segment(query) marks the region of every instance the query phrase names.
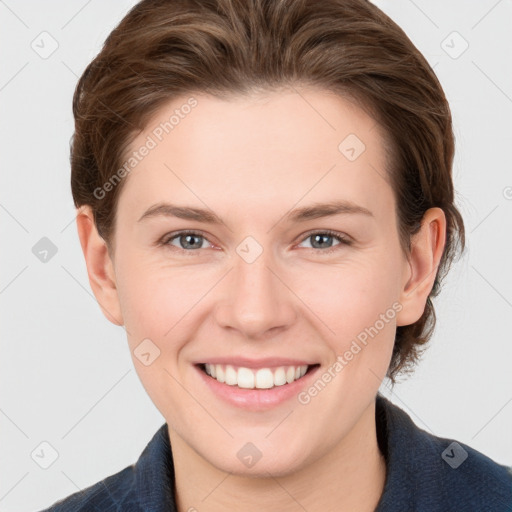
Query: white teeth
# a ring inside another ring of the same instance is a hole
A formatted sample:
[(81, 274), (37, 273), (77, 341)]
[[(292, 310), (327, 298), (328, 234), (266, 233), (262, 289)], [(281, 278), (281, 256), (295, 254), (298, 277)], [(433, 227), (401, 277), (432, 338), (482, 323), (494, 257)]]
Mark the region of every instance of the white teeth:
[[(262, 389), (270, 388), (274, 386), (274, 382), (273, 375), (271, 370), (267, 368), (262, 368), (264, 369), (260, 369), (256, 372), (256, 376), (255, 380), (256, 382), (256, 387)], [(243, 368), (239, 368), (239, 375), (242, 369)]]
[(240, 367), (236, 368), (231, 365), (210, 364), (206, 363), (205, 368), (206, 373), (218, 381), (229, 385), (247, 389), (266, 389), (291, 383), (305, 375), (309, 365), (280, 367), (274, 369), (264, 368), (254, 370), (244, 367)]
[(280, 367), (275, 370), (273, 378), (274, 380), (274, 386), (278, 386), (286, 384), (286, 376), (285, 369), (284, 367)]
[(225, 383), (229, 385), (237, 385), (237, 373), (231, 365), (227, 365), (226, 367), (225, 374)]
[(242, 367), (238, 369), (237, 376), (237, 381), (238, 387), (250, 389), (253, 389), (255, 384), (255, 377), (253, 372), (247, 368), (242, 368)]

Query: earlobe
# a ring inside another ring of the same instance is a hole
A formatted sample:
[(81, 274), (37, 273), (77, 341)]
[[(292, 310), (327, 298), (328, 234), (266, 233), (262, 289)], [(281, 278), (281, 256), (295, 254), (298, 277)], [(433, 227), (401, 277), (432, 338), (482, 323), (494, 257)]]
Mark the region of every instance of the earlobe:
[(90, 285), (103, 313), (109, 321), (120, 326), (124, 324), (115, 279), (114, 267), (106, 244), (97, 231), (91, 207), (88, 205), (80, 207), (77, 211), (76, 220), (78, 233), (83, 253), (85, 258)]
[(404, 283), (401, 291), (400, 302), (403, 308), (397, 316), (397, 325), (400, 326), (412, 324), (421, 318), (424, 311), (427, 299), (433, 287), (446, 242), (446, 218), (443, 209), (436, 207), (428, 209), (424, 214), (420, 230), (411, 240), (411, 250), (407, 265), (407, 269), (404, 273)]

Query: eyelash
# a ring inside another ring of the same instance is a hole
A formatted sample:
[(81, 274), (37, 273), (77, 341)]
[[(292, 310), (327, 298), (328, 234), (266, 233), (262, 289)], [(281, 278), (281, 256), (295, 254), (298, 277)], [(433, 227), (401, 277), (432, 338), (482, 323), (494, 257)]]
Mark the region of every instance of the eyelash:
[[(325, 254), (330, 254), (340, 248), (340, 246), (349, 246), (353, 244), (353, 241), (341, 233), (330, 230), (316, 230), (305, 234), (305, 236), (301, 239), (300, 243), (315, 235), (319, 234), (331, 236), (339, 241), (340, 244), (330, 248), (324, 249), (319, 249), (311, 248), (311, 250)], [(175, 246), (171, 246), (170, 242), (179, 237), (185, 235), (196, 235), (206, 240), (209, 240), (199, 231), (185, 230), (169, 234), (171, 236), (165, 235), (158, 243), (157, 245), (173, 249), (170, 250), (178, 250), (179, 252), (190, 253), (197, 252), (197, 249), (193, 250), (186, 250)]]

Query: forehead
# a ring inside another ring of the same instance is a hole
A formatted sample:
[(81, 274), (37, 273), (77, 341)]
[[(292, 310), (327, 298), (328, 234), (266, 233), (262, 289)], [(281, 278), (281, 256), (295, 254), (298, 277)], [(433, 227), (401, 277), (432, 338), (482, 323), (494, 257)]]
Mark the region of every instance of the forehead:
[[(299, 202), (308, 203), (346, 198), (365, 207), (390, 208), (392, 192), (386, 180), (386, 153), (380, 128), (374, 120), (353, 102), (327, 91), (311, 89), (294, 89), (231, 97), (223, 99), (204, 94), (184, 95), (164, 105), (149, 121), (144, 131), (133, 140), (126, 156), (141, 150), (145, 146), (149, 148), (130, 171), (119, 202), (119, 209), (129, 205), (128, 214), (139, 215), (153, 203), (169, 200), (204, 207), (206, 203), (221, 216), (234, 211), (262, 214), (262, 209), (277, 214)], [(214, 205), (227, 209), (218, 212)]]

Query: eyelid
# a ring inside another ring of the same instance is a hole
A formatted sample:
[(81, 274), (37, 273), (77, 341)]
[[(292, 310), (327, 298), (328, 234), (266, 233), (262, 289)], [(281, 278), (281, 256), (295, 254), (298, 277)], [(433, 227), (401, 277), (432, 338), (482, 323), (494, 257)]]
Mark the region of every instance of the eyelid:
[(300, 240), (303, 241), (307, 238), (316, 234), (326, 234), (338, 238), (343, 242), (347, 243), (353, 243), (353, 239), (348, 235), (342, 232), (338, 232), (334, 230), (328, 229), (316, 229), (305, 233), (302, 235)]
[[(178, 237), (184, 235), (198, 235), (213, 245), (204, 232), (198, 229), (192, 230), (185, 229), (165, 234), (156, 244), (166, 247), (172, 247), (179, 251), (193, 253), (198, 250), (191, 250), (189, 251), (170, 245), (169, 242)], [(339, 245), (351, 245), (354, 241), (352, 238), (344, 233), (335, 231), (330, 229), (315, 229), (302, 234), (296, 243), (302, 243), (308, 238), (316, 234), (325, 234), (338, 239), (340, 243)], [(320, 253), (328, 253), (335, 250), (339, 246), (337, 245), (330, 248), (322, 249), (316, 249), (312, 248), (313, 251)]]
[[(206, 235), (205, 233), (200, 230), (196, 229), (189, 229), (191, 230), (184, 229), (186, 230), (181, 230), (173, 232), (167, 233), (162, 237), (161, 237), (157, 243), (159, 245), (167, 246), (171, 240), (183, 235), (199, 235), (213, 245), (213, 244)], [(193, 251), (184, 251), (187, 252), (195, 252)], [(177, 250), (181, 249), (176, 247)]]

